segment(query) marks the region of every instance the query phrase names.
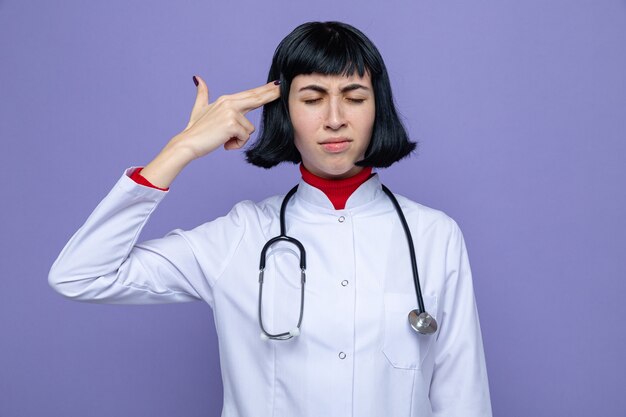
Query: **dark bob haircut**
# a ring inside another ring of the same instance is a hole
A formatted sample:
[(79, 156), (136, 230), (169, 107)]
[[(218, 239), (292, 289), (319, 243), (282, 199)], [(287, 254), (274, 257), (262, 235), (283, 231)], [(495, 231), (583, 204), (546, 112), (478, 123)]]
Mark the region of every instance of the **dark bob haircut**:
[(288, 109), (288, 100), (291, 82), (297, 75), (316, 73), (327, 75), (341, 75), (352, 76), (356, 71), (361, 78), (366, 72), (370, 74), (375, 100), (375, 119), (370, 143), (363, 160), (356, 162), (357, 166), (387, 167), (410, 154), (417, 145), (408, 139), (407, 133), (398, 116), (393, 100), (390, 83), (385, 65), (379, 52), (373, 43), (359, 30), (347, 24), (339, 22), (309, 22), (299, 26), (280, 42), (274, 54), (267, 81), (281, 80), (281, 98), (263, 106), (262, 123), (257, 140), (246, 152), (247, 162), (266, 169), (286, 161), (297, 163), (301, 162), (301, 157), (294, 143), (294, 133)]

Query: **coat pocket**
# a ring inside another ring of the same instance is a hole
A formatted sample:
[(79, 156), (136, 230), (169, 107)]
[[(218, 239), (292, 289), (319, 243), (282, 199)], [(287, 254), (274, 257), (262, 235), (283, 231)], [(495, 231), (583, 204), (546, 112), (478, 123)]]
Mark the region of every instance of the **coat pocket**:
[[(421, 369), (424, 359), (427, 355), (432, 344), (436, 337), (437, 333), (426, 335), (420, 334), (414, 331), (409, 324), (408, 317), (409, 312), (417, 307), (416, 294), (396, 293), (385, 293), (384, 339), (383, 352), (390, 364), (395, 368), (416, 370)], [(437, 297), (424, 295), (424, 303), (429, 314), (436, 318), (437, 306)]]

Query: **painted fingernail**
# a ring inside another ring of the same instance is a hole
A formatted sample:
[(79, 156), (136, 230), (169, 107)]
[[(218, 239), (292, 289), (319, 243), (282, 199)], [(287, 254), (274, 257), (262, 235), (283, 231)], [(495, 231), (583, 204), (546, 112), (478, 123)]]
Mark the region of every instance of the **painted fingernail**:
[(193, 81), (196, 87), (200, 84), (199, 83), (196, 77), (197, 76), (193, 76)]
[(275, 85), (280, 85), (281, 83), (281, 81), (279, 80), (277, 80), (275, 81), (274, 82)]

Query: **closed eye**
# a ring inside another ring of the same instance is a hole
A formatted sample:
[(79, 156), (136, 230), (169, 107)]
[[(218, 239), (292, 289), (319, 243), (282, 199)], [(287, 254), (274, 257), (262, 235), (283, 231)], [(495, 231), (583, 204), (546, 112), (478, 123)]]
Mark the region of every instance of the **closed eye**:
[(349, 101), (356, 104), (360, 104), (364, 102), (366, 100), (364, 99), (352, 98), (348, 98), (348, 102)]
[(313, 99), (309, 99), (303, 100), (305, 104), (314, 104), (322, 100), (320, 99), (322, 98), (317, 98)]

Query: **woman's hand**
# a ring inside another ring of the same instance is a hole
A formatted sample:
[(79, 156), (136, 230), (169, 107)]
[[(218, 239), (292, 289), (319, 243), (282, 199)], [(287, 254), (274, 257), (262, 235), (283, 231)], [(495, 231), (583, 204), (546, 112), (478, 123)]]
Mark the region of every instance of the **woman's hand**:
[(223, 145), (226, 150), (242, 148), (256, 128), (244, 116), (248, 112), (277, 99), (280, 94), (280, 87), (272, 82), (263, 86), (231, 95), (223, 95), (209, 105), (209, 96), (208, 89), (205, 83), (200, 77), (196, 77), (198, 83), (196, 100), (187, 127), (177, 136), (181, 146), (187, 147), (196, 159), (203, 156)]
[(280, 87), (273, 82), (253, 89), (230, 95), (223, 95), (210, 104), (208, 88), (205, 83), (200, 77), (196, 76), (198, 82), (196, 99), (187, 127), (170, 141), (154, 160), (142, 170), (141, 175), (158, 187), (167, 188), (173, 180), (189, 162), (206, 155), (221, 146), (228, 150), (238, 149), (244, 146), (255, 129), (244, 114), (276, 99), (280, 96)]

